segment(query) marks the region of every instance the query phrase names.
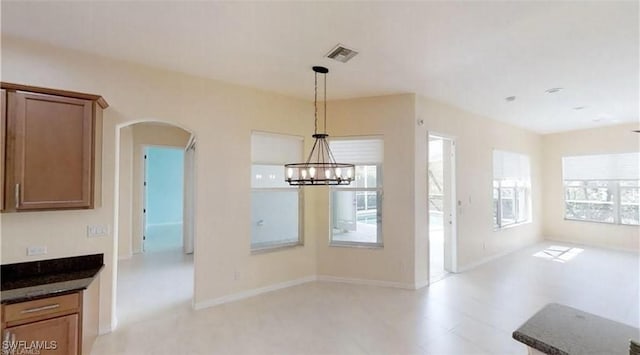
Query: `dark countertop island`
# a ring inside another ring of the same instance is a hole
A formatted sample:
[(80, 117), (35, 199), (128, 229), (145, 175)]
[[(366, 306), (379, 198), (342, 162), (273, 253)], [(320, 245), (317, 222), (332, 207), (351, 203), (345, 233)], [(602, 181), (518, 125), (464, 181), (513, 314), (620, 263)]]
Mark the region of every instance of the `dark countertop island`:
[(513, 333), (513, 338), (521, 343), (547, 354), (569, 355), (578, 354), (612, 354), (629, 355), (630, 339), (640, 340), (640, 329), (601, 317), (573, 308), (559, 304), (551, 303), (538, 312)]
[(103, 259), (103, 254), (88, 255), (28, 262), (0, 265), (0, 303), (9, 304), (69, 293), (86, 289), (93, 281), (104, 266)]

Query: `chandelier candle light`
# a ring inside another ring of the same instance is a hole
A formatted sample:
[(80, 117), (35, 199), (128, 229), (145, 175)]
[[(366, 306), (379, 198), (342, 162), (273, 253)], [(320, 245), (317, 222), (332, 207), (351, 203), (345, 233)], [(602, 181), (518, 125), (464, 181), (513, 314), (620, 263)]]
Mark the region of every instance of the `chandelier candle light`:
[[(314, 108), (314, 133), (312, 137), (315, 139), (313, 147), (305, 163), (293, 163), (285, 165), (286, 180), (289, 184), (294, 186), (305, 185), (348, 185), (353, 181), (355, 168), (354, 164), (342, 163), (337, 163), (327, 141), (326, 124), (326, 75), (329, 71), (326, 67), (315, 66), (312, 68), (315, 73)], [(324, 78), (324, 122), (323, 133), (318, 133), (318, 105), (317, 101), (318, 91), (318, 74), (322, 74)]]

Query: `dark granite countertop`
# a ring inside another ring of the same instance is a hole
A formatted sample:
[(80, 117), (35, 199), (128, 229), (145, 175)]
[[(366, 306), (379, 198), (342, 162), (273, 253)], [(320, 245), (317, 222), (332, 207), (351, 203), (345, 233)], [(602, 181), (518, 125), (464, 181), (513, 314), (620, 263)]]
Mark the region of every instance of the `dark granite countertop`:
[(640, 329), (598, 316), (573, 308), (559, 304), (551, 303), (538, 312), (513, 333), (513, 338), (531, 347), (547, 354), (558, 355), (589, 354), (614, 354), (629, 355), (629, 344), (631, 339), (640, 340)]
[(63, 294), (85, 289), (89, 286), (103, 267), (103, 254), (94, 254), (79, 256), (10, 264), (0, 265), (0, 302), (4, 304), (14, 303)]

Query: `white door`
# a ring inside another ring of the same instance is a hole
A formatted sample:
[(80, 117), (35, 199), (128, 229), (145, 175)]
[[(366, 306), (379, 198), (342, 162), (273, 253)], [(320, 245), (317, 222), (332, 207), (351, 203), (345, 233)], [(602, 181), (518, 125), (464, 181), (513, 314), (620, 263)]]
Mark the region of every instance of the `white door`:
[(183, 226), (183, 253), (190, 254), (194, 252), (194, 227), (195, 221), (194, 217), (195, 207), (195, 155), (196, 145), (195, 140), (192, 140), (185, 150), (184, 165), (184, 187)]
[(456, 211), (455, 188), (455, 143), (453, 139), (437, 135), (429, 135), (429, 165), (428, 169), (429, 213), (429, 274), (430, 282), (434, 282), (446, 276), (448, 272), (456, 272)]
[(455, 181), (455, 142), (450, 139), (443, 139), (443, 176), (444, 186), (443, 207), (444, 211), (443, 215), (444, 219), (443, 223), (444, 235), (444, 270), (447, 272), (455, 272), (454, 260), (455, 258), (455, 247), (454, 243), (455, 239), (455, 218), (456, 214)]

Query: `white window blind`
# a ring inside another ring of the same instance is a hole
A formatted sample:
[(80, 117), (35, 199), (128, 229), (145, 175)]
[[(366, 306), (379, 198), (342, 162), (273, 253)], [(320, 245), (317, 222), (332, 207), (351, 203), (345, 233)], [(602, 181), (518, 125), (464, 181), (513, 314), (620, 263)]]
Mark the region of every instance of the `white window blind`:
[(493, 197), (494, 201), (493, 220), (495, 229), (527, 223), (531, 221), (531, 180), (530, 176), (531, 172), (529, 157), (525, 155), (516, 153), (498, 150), (493, 150)]
[(303, 161), (303, 138), (296, 136), (257, 132), (252, 132), (251, 149), (252, 162), (255, 164), (282, 164)]
[(493, 175), (494, 180), (507, 180), (530, 183), (530, 164), (529, 157), (525, 155), (516, 153), (498, 150), (493, 150)]
[(285, 181), (285, 174), (284, 163), (303, 162), (303, 137), (257, 132), (253, 132), (251, 138), (251, 156), (252, 160), (251, 173), (251, 224), (252, 228), (251, 241), (251, 249), (255, 251), (302, 244), (301, 218), (302, 214), (301, 189), (289, 186)]
[(563, 176), (564, 180), (636, 180), (640, 179), (640, 152), (635, 152), (631, 153), (592, 155), (563, 157)]
[(333, 186), (331, 193), (331, 244), (345, 246), (369, 246), (382, 247), (382, 194), (383, 137), (344, 137), (330, 140), (329, 144), (337, 162), (344, 163), (351, 163), (355, 165), (354, 181), (349, 186)]
[(381, 164), (383, 161), (383, 142), (382, 138), (359, 138), (355, 139), (351, 138), (349, 139), (333, 139), (329, 142), (331, 150), (337, 162), (344, 163), (351, 163), (357, 165), (372, 165)]

